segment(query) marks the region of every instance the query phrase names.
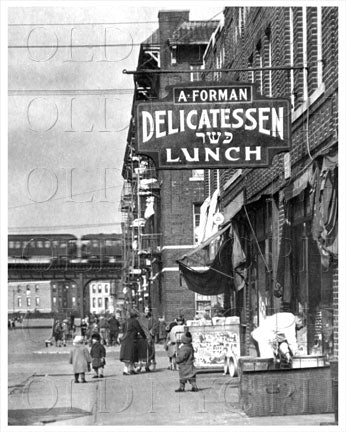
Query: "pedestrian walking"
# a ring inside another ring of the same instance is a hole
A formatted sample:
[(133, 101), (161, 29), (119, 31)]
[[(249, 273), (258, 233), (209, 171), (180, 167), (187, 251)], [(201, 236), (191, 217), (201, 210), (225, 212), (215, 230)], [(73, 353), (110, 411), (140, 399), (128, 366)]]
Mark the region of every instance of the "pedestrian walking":
[(88, 325), (85, 319), (82, 319), (81, 324), (81, 334), (83, 337), (84, 343), (86, 343), (87, 339), (87, 335)]
[(99, 378), (97, 377), (103, 378), (104, 376), (104, 367), (106, 363), (105, 359), (106, 355), (106, 350), (103, 344), (101, 344), (101, 339), (100, 335), (96, 333), (92, 335), (92, 344), (90, 352), (90, 355), (92, 359), (92, 366), (94, 370), (94, 374), (93, 378)]
[(67, 339), (68, 339), (70, 330), (69, 329), (69, 324), (67, 319), (64, 319), (61, 326), (62, 328), (62, 342), (64, 347), (66, 347)]
[(88, 350), (83, 344), (83, 336), (75, 336), (73, 342), (73, 346), (70, 352), (69, 363), (73, 365), (73, 371), (75, 379), (75, 383), (79, 383), (79, 375), (81, 378), (81, 382), (84, 383), (86, 382), (85, 377), (85, 372), (90, 371), (90, 364), (92, 360)]
[[(140, 324), (146, 335), (147, 340), (145, 341), (146, 343), (142, 343), (143, 349), (147, 350), (146, 351), (146, 359), (143, 355), (142, 357), (145, 362), (145, 368), (146, 372), (150, 372), (150, 366), (153, 365), (153, 370), (157, 369), (156, 368), (155, 345), (155, 339), (157, 335), (158, 331), (158, 322), (154, 318), (151, 313), (149, 307), (145, 307), (144, 314), (141, 315), (138, 320)], [(141, 360), (140, 354), (141, 350), (139, 348), (139, 356)], [(142, 366), (140, 364), (140, 369)], [(139, 345), (141, 346), (141, 342)]]
[(191, 392), (197, 392), (198, 388), (196, 382), (196, 370), (194, 366), (194, 350), (192, 344), (192, 337), (190, 332), (188, 332), (181, 337), (182, 346), (178, 350), (176, 356), (176, 362), (179, 366), (179, 373), (180, 385), (176, 392), (184, 392), (186, 383), (188, 380), (192, 387)]
[(120, 323), (118, 319), (117, 319), (115, 315), (112, 315), (110, 319), (108, 320), (109, 328), (109, 340), (108, 342), (110, 346), (118, 344), (118, 339), (120, 327)]
[(123, 335), (121, 339), (120, 360), (124, 365), (123, 375), (135, 374), (134, 368), (134, 364), (138, 362), (138, 335), (140, 335), (144, 338), (147, 338), (137, 319), (138, 313), (132, 309), (129, 313), (129, 318), (125, 322), (123, 326)]
[(56, 347), (61, 347), (63, 336), (63, 331), (62, 326), (60, 320), (57, 320), (55, 324), (53, 334), (55, 341)]
[(101, 315), (100, 317), (99, 324), (99, 331), (101, 338), (102, 343), (106, 346), (108, 342), (109, 324), (105, 316)]

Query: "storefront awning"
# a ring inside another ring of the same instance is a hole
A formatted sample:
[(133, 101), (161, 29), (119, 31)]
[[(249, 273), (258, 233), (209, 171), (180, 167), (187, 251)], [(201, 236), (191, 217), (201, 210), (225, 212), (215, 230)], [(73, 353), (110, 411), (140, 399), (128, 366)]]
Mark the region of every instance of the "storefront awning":
[(284, 192), (286, 201), (290, 200), (296, 196), (297, 196), (306, 189), (308, 185), (313, 183), (314, 171), (313, 165), (310, 165), (306, 171), (305, 171), (288, 186), (284, 189)]
[[(180, 271), (189, 289), (194, 292), (204, 295), (215, 295), (223, 293), (230, 288), (230, 282), (233, 278), (232, 269), (232, 247), (233, 243), (232, 239), (228, 238), (221, 245), (213, 261), (208, 270), (204, 271), (198, 271), (194, 270), (180, 260), (177, 261), (179, 266)], [(226, 226), (222, 231), (226, 231), (229, 226)], [(220, 231), (216, 234), (220, 235)]]

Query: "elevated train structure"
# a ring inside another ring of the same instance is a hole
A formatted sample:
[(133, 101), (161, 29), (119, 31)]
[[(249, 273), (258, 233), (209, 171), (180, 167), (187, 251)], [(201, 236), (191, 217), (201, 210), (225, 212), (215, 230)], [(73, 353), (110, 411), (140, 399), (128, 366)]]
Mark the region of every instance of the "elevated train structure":
[[(18, 285), (26, 286), (45, 281), (55, 285), (61, 282), (63, 287), (70, 293), (69, 301), (62, 295), (55, 296), (57, 302), (54, 306), (54, 288), (52, 284), (52, 305), (60, 311), (68, 312), (73, 309), (75, 316), (83, 316), (90, 308), (89, 284), (94, 281), (119, 281), (121, 277), (123, 264), (122, 251), (122, 240), (120, 234), (94, 234), (84, 235), (79, 238), (70, 234), (27, 234), (23, 235), (8, 235), (8, 275), (9, 287), (12, 282), (15, 286), (11, 297), (12, 302), (9, 310), (24, 308), (29, 308), (35, 304), (37, 294), (30, 301), (30, 305), (26, 304), (29, 297), (21, 291), (17, 293)], [(17, 299), (20, 295), (24, 296), (22, 300)], [(36, 307), (40, 309), (43, 299), (40, 304)], [(18, 300), (21, 304), (17, 304)]]
[(8, 235), (8, 264), (40, 264), (48, 263), (60, 265), (68, 262), (72, 264), (85, 263), (100, 263), (110, 264), (122, 261), (122, 243), (120, 234), (92, 234), (84, 235), (80, 238), (70, 234), (25, 234), (21, 235)]

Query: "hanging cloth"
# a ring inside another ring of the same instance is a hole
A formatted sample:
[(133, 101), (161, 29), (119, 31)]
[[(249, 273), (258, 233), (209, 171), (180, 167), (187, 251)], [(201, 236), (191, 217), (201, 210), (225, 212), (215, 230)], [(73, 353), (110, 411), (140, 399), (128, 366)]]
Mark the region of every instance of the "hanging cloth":
[(281, 297), (285, 303), (290, 303), (292, 294), (292, 277), (290, 257), (291, 255), (291, 225), (287, 218), (284, 222), (282, 229), (282, 236), (280, 246), (275, 288), (274, 289), (274, 295), (277, 297)]
[(233, 225), (232, 228), (233, 241), (232, 254), (232, 266), (234, 270), (234, 284), (237, 290), (238, 291), (242, 289), (245, 285), (245, 281), (247, 277), (247, 268), (246, 270), (247, 259), (244, 251), (241, 244), (237, 230)]
[(188, 289), (202, 295), (215, 295), (224, 293), (228, 289), (230, 289), (230, 283), (233, 278), (232, 267), (232, 247), (233, 243), (232, 239), (226, 239), (222, 244), (218, 252), (209, 269), (205, 271), (200, 271), (194, 270), (181, 261), (177, 261), (181, 273), (186, 282)]
[(218, 231), (218, 226), (215, 224), (214, 219), (214, 215), (217, 213), (218, 209), (218, 201), (219, 195), (220, 193), (218, 188), (217, 190), (215, 190), (213, 194), (210, 202), (208, 214), (208, 218), (206, 224), (205, 233), (205, 237), (203, 237), (207, 239), (210, 237)]
[(338, 211), (338, 180), (337, 155), (333, 156), (328, 156), (324, 158), (323, 165), (321, 170), (317, 169), (317, 175), (315, 176), (314, 213), (312, 228), (312, 236), (316, 243), (321, 256), (321, 262), (324, 268), (328, 268), (333, 260), (338, 258), (338, 231), (337, 227)]
[(205, 236), (206, 226), (208, 218), (208, 213), (210, 202), (210, 197), (207, 197), (203, 203), (200, 209), (200, 221), (198, 226), (195, 230), (195, 234), (197, 238), (198, 244), (200, 244), (205, 240)]

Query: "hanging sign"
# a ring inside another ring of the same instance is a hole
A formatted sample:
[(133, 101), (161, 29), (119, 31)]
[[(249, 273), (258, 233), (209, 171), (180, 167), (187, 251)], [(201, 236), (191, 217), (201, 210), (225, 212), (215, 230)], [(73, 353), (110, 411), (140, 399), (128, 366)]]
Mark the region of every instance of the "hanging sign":
[(289, 150), (291, 143), (291, 132), (290, 103), (288, 99), (280, 99), (268, 98), (258, 95), (255, 90), (255, 85), (251, 83), (236, 83), (230, 84), (194, 82), (167, 87), (168, 96), (157, 101), (141, 102), (136, 104), (137, 126), (137, 151), (152, 158), (160, 169), (174, 169), (264, 167), (269, 166), (275, 154)]

